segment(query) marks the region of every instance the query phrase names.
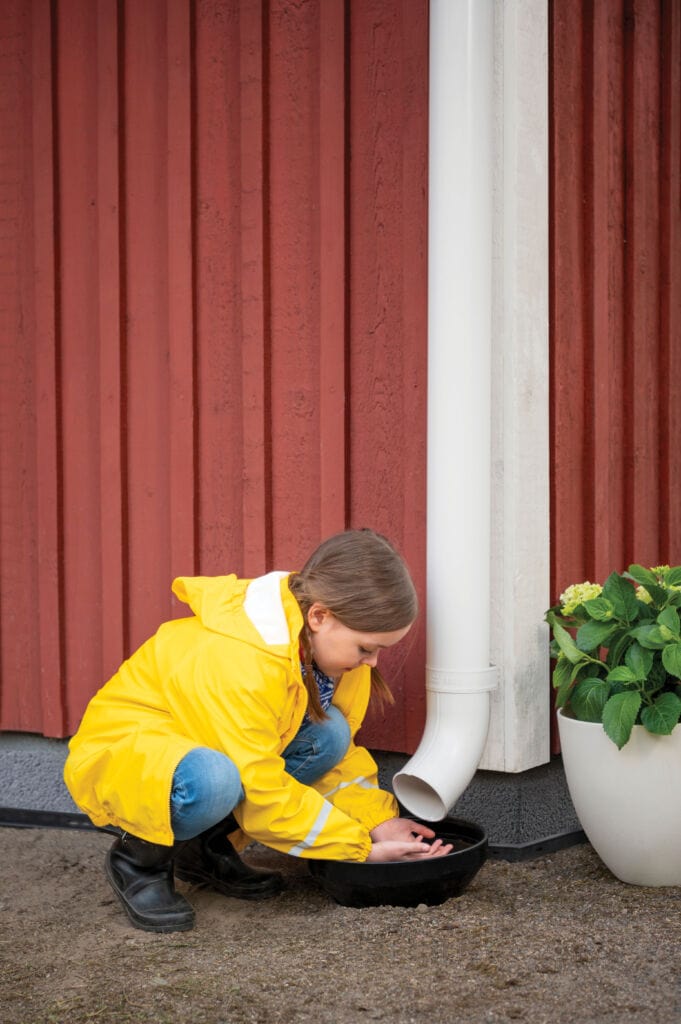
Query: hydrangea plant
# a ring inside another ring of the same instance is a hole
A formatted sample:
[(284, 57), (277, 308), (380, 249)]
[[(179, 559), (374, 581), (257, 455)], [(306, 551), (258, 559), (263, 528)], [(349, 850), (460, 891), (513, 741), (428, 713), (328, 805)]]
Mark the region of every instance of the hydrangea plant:
[(551, 654), (556, 659), (553, 677), (556, 706), (570, 711), (578, 720), (602, 723), (606, 733), (620, 749), (629, 741), (634, 724), (640, 724), (650, 732), (661, 735), (670, 734), (681, 718), (681, 566), (660, 566), (649, 568), (634, 564), (623, 575), (613, 572), (603, 585), (586, 582), (568, 587), (557, 604), (547, 611), (546, 618), (552, 633)]

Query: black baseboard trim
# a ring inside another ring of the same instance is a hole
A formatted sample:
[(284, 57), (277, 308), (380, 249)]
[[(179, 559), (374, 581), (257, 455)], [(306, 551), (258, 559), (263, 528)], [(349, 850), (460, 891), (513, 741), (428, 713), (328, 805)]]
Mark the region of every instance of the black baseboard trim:
[(29, 809), (0, 807), (0, 827), (21, 828), (57, 828), (55, 829), (94, 831), (120, 835), (120, 830), (112, 826), (96, 827), (86, 815), (76, 812), (55, 812)]
[[(74, 812), (55, 812), (40, 810), (0, 807), (0, 827), (21, 828), (52, 828), (70, 830), (94, 831), (116, 835), (120, 835), (120, 831), (112, 826), (96, 827), (85, 814)], [(489, 843), (488, 854), (489, 858), (517, 862), (535, 859), (571, 846), (587, 842), (587, 838), (582, 829), (557, 834), (538, 840), (522, 844)]]
[(582, 829), (560, 833), (541, 839), (522, 844), (499, 844), (489, 843), (488, 850), (488, 858), (517, 862), (535, 859), (572, 846), (587, 843), (588, 838)]

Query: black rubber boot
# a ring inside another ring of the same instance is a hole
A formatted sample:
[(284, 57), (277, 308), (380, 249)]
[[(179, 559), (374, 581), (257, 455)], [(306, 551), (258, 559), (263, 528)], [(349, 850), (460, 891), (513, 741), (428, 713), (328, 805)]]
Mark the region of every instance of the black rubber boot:
[(178, 878), (197, 885), (207, 886), (227, 896), (252, 900), (266, 899), (278, 894), (283, 889), (283, 880), (280, 874), (251, 868), (242, 861), (227, 837), (227, 833), (238, 827), (234, 819), (230, 817), (192, 839), (176, 844), (175, 863), (175, 873)]
[(193, 909), (184, 897), (175, 891), (173, 879), (173, 847), (159, 845), (148, 842), (125, 832), (122, 837), (115, 840), (105, 859), (105, 869), (109, 880), (128, 917), (134, 926), (144, 931), (163, 932), (183, 931), (193, 928), (195, 917)]

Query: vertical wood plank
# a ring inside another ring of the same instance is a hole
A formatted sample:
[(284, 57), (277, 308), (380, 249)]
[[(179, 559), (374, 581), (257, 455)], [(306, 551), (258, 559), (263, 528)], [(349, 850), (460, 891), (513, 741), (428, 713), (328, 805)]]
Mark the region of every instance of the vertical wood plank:
[(162, 0), (141, 4), (125, 1), (124, 121), (125, 143), (124, 175), (125, 215), (126, 376), (125, 389), (127, 568), (130, 631), (129, 644), (134, 648), (144, 641), (170, 613), (170, 553), (171, 549), (169, 437), (171, 433), (169, 387), (168, 177), (168, 39), (167, 4)]
[[(101, 604), (101, 644), (102, 678), (109, 678), (126, 655), (126, 621), (125, 608), (123, 496), (123, 341), (121, 269), (120, 193), (119, 76), (120, 43), (117, 0), (98, 0), (97, 7), (97, 254), (99, 365), (99, 434), (100, 438), (99, 495), (101, 532), (100, 575), (103, 582)], [(72, 712), (71, 725), (73, 729), (90, 681), (83, 680), (77, 694), (80, 699)], [(70, 707), (76, 704), (69, 689)]]
[(62, 523), (61, 454), (59, 384), (59, 340), (56, 323), (57, 294), (55, 236), (55, 177), (58, 173), (54, 163), (54, 100), (53, 31), (50, 4), (45, 0), (32, 5), (32, 42), (33, 118), (31, 143), (33, 163), (33, 229), (32, 252), (34, 263), (33, 281), (35, 366), (37, 560), (36, 567), (38, 602), (41, 713), (37, 718), (40, 730), (49, 735), (61, 735), (64, 727), (64, 692), (66, 685), (63, 642), (64, 614)]
[(623, 29), (622, 11), (609, 3), (594, 6), (590, 53), (591, 115), (589, 126), (590, 178), (588, 209), (593, 272), (590, 319), (590, 342), (593, 348), (593, 519), (595, 535), (593, 575), (604, 580), (614, 567), (621, 565), (625, 550), (623, 518), (611, 515), (614, 504), (623, 499), (625, 486), (623, 465), (618, 453), (623, 450), (625, 439), (625, 411), (622, 396), (627, 375), (624, 363), (624, 319), (621, 304), (610, 302), (610, 296), (622, 293), (624, 277), (624, 177), (623, 146), (624, 135), (622, 82), (624, 74)]
[[(57, 521), (55, 500), (52, 519), (37, 519), (36, 414), (37, 389), (35, 359), (36, 293), (48, 303), (53, 296), (52, 238), (36, 237), (36, 212), (51, 208), (52, 196), (50, 15), (47, 3), (29, 10), (17, 0), (0, 9), (0, 141), (3, 159), (0, 165), (0, 464), (0, 537), (3, 541), (0, 562), (0, 711), (4, 728), (41, 730), (43, 693), (54, 679), (58, 696), (61, 678), (58, 605), (52, 628), (41, 635), (35, 610), (40, 601), (54, 613), (46, 587), (39, 589), (35, 567), (40, 555), (56, 554)], [(54, 415), (54, 379), (47, 381), (53, 365), (54, 322), (46, 325), (47, 365), (40, 383), (47, 386), (47, 400)], [(42, 489), (56, 482), (55, 444), (48, 443), (42, 455), (47, 476)], [(35, 81), (34, 50), (40, 44), (44, 60), (39, 81)], [(52, 661), (48, 671), (42, 672), (41, 650)], [(57, 578), (57, 557), (52, 558), (53, 578)], [(36, 253), (35, 241), (46, 243), (46, 248)], [(52, 438), (56, 428), (56, 417), (52, 423)]]
[[(168, 312), (169, 459), (170, 467), (169, 493), (170, 537), (169, 565), (171, 577), (193, 574), (196, 570), (195, 530), (194, 403), (194, 329), (192, 217), (193, 209), (192, 140), (192, 27), (190, 18), (191, 6), (184, 0), (167, 0), (167, 35), (168, 41), (167, 126)], [(176, 608), (177, 614), (186, 614), (186, 609)]]
[(584, 405), (588, 382), (585, 364), (583, 311), (585, 303), (582, 261), (585, 250), (581, 198), (585, 188), (582, 164), (582, 141), (585, 129), (582, 102), (582, 82), (585, 76), (580, 0), (569, 0), (565, 3), (551, 5), (553, 66), (551, 87), (552, 117), (551, 148), (551, 238), (553, 271), (550, 284), (551, 332), (551, 425), (553, 468), (551, 485), (552, 537), (562, 539), (552, 550), (552, 575), (555, 587), (561, 588), (576, 579), (583, 579), (589, 570), (589, 530), (584, 512), (589, 503), (589, 482), (584, 480), (585, 457), (589, 454), (584, 422)]
[(401, 459), (402, 487), (402, 534), (395, 538), (410, 568), (422, 605), (420, 615), (399, 667), (402, 680), (402, 746), (408, 750), (416, 749), (422, 734), (421, 720), (425, 721), (426, 531), (426, 488), (427, 304), (428, 284), (427, 275), (428, 107), (428, 7), (403, 0), (401, 8), (403, 48), (404, 95), (402, 153), (402, 288), (402, 333), (404, 352), (404, 368), (402, 392), (402, 420), (407, 427)]
[(659, 506), (660, 514), (660, 546), (663, 558), (673, 563), (681, 559), (681, 502), (679, 498), (679, 482), (681, 478), (681, 403), (678, 399), (677, 385), (681, 378), (681, 6), (673, 0), (663, 0), (661, 21), (661, 136), (662, 144), (660, 186), (661, 191), (660, 244), (661, 267), (659, 293), (662, 348), (660, 365), (662, 482)]
[(102, 678), (101, 635), (103, 588), (99, 574), (91, 569), (100, 563), (101, 539), (100, 506), (100, 393), (99, 340), (98, 203), (101, 198), (98, 185), (98, 74), (97, 69), (98, 7), (80, 0), (61, 0), (56, 18), (56, 43), (58, 78), (56, 123), (58, 164), (59, 286), (58, 318), (62, 472), (64, 604), (66, 673), (73, 682), (69, 688), (69, 701), (80, 707), (94, 678)]
[[(195, 6), (195, 57), (196, 79), (194, 160), (196, 196), (194, 225), (196, 292), (196, 459), (198, 568), (202, 574), (251, 571), (244, 566), (243, 498), (242, 355), (242, 304), (255, 302), (251, 291), (242, 292), (242, 270), (240, 222), (242, 199), (240, 91), (241, 63), (241, 22), (238, 4), (201, 0)], [(263, 188), (258, 170), (243, 183), (244, 202)], [(262, 237), (251, 255), (262, 269)], [(261, 147), (261, 128), (257, 129), (257, 144)]]
[(319, 540), (320, 461), (319, 456), (319, 218), (319, 4), (298, 5), (285, 0), (270, 0), (266, 52), (269, 58), (267, 103), (268, 173), (267, 213), (269, 326), (271, 333), (270, 443), (272, 456), (272, 564), (286, 566), (299, 561)]
[(240, 75), (240, 208), (241, 304), (242, 458), (243, 509), (242, 522), (244, 571), (254, 576), (272, 568), (272, 515), (271, 492), (272, 464), (271, 429), (271, 343), (270, 248), (268, 208), (270, 182), (269, 127), (267, 116), (269, 105), (268, 36), (269, 3), (241, 0), (239, 7)]
[(625, 285), (623, 293), (629, 386), (623, 396), (628, 416), (629, 431), (625, 467), (628, 479), (630, 515), (627, 534), (627, 546), (633, 560), (646, 564), (659, 564), (661, 552), (658, 530), (659, 478), (659, 419), (658, 398), (660, 327), (658, 311), (659, 249), (659, 122), (660, 106), (659, 83), (659, 4), (638, 0), (630, 6), (627, 22), (629, 29), (625, 43), (627, 75), (625, 118), (627, 137), (626, 153), (627, 197), (627, 235)]
[(320, 468), (319, 499), (321, 536), (327, 536), (343, 530), (346, 524), (346, 273), (345, 228), (346, 168), (345, 109), (346, 95), (345, 72), (345, 0), (329, 0), (320, 6), (319, 74), (319, 187), (320, 228), (319, 277), (320, 303), (319, 343), (319, 446)]

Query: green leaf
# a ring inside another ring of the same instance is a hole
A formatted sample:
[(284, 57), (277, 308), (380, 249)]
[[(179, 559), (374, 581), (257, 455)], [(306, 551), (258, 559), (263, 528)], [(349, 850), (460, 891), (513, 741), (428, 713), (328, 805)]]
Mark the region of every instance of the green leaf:
[(641, 721), (649, 732), (660, 735), (669, 735), (678, 723), (681, 716), (681, 700), (675, 693), (667, 692), (660, 695), (653, 704), (643, 709), (641, 713)]
[(629, 739), (640, 708), (642, 699), (640, 693), (633, 691), (629, 691), (612, 695), (607, 701), (603, 710), (603, 726), (606, 733), (620, 750)]
[(679, 636), (680, 624), (679, 614), (675, 607), (666, 607), (657, 617), (657, 622), (662, 626), (666, 627), (674, 634)]
[(610, 640), (609, 648), (606, 662), (609, 667), (614, 667), (621, 663), (623, 657), (627, 647), (631, 644), (633, 637), (633, 631), (626, 629), (619, 629)]
[(605, 679), (590, 677), (582, 680), (576, 684), (570, 696), (570, 706), (578, 720), (592, 722), (601, 722), (603, 709), (610, 694), (610, 685)]
[(588, 661), (584, 661), (573, 665), (571, 672), (571, 682), (575, 681), (579, 677), (583, 677), (585, 673), (590, 670), (590, 666)]
[(665, 591), (667, 604), (674, 607), (678, 607), (681, 606), (681, 590), (673, 590), (671, 591)]
[(612, 619), (614, 614), (614, 610), (611, 602), (601, 597), (584, 601), (583, 606), (590, 618), (600, 621), (608, 621)]
[(662, 662), (665, 668), (670, 675), (676, 678), (681, 678), (681, 643), (678, 643), (665, 647), (662, 653)]
[(648, 649), (655, 650), (661, 649), (666, 646), (666, 642), (662, 634), (659, 626), (655, 624), (645, 624), (631, 630), (631, 636), (638, 641), (640, 645)]
[(661, 656), (658, 652), (653, 652), (653, 663), (649, 671), (643, 687), (644, 692), (648, 695), (652, 695), (657, 691), (666, 687), (669, 677), (667, 672), (662, 663)]
[(626, 665), (635, 675), (636, 681), (643, 681), (648, 677), (653, 663), (653, 653), (645, 649), (639, 644), (635, 642), (627, 649), (625, 656), (625, 661)]
[(590, 652), (601, 647), (609, 637), (613, 635), (617, 629), (617, 625), (612, 623), (593, 621), (589, 621), (579, 628), (576, 635), (576, 645), (581, 651)]
[(578, 649), (570, 634), (561, 626), (555, 622), (553, 626), (554, 637), (564, 655), (572, 664), (576, 664), (584, 659), (584, 653)]
[(602, 596), (611, 602), (616, 616), (620, 619), (630, 623), (637, 618), (639, 602), (636, 597), (634, 588), (630, 581), (616, 573), (612, 572), (603, 586)]
[(638, 583), (647, 587), (650, 585), (657, 586), (658, 584), (658, 580), (655, 574), (649, 569), (637, 564), (633, 564), (629, 566), (628, 571), (629, 575)]
[(637, 682), (638, 678), (635, 672), (627, 666), (617, 666), (609, 672), (607, 678), (608, 682), (617, 682), (630, 683)]
[(571, 663), (564, 656), (560, 656), (557, 661), (552, 676), (552, 682), (553, 686), (556, 691), (555, 700), (555, 704), (557, 708), (563, 707), (572, 683), (571, 671), (572, 667)]
[(681, 566), (677, 566), (675, 567), (671, 567), (664, 579), (665, 586), (681, 586)]

